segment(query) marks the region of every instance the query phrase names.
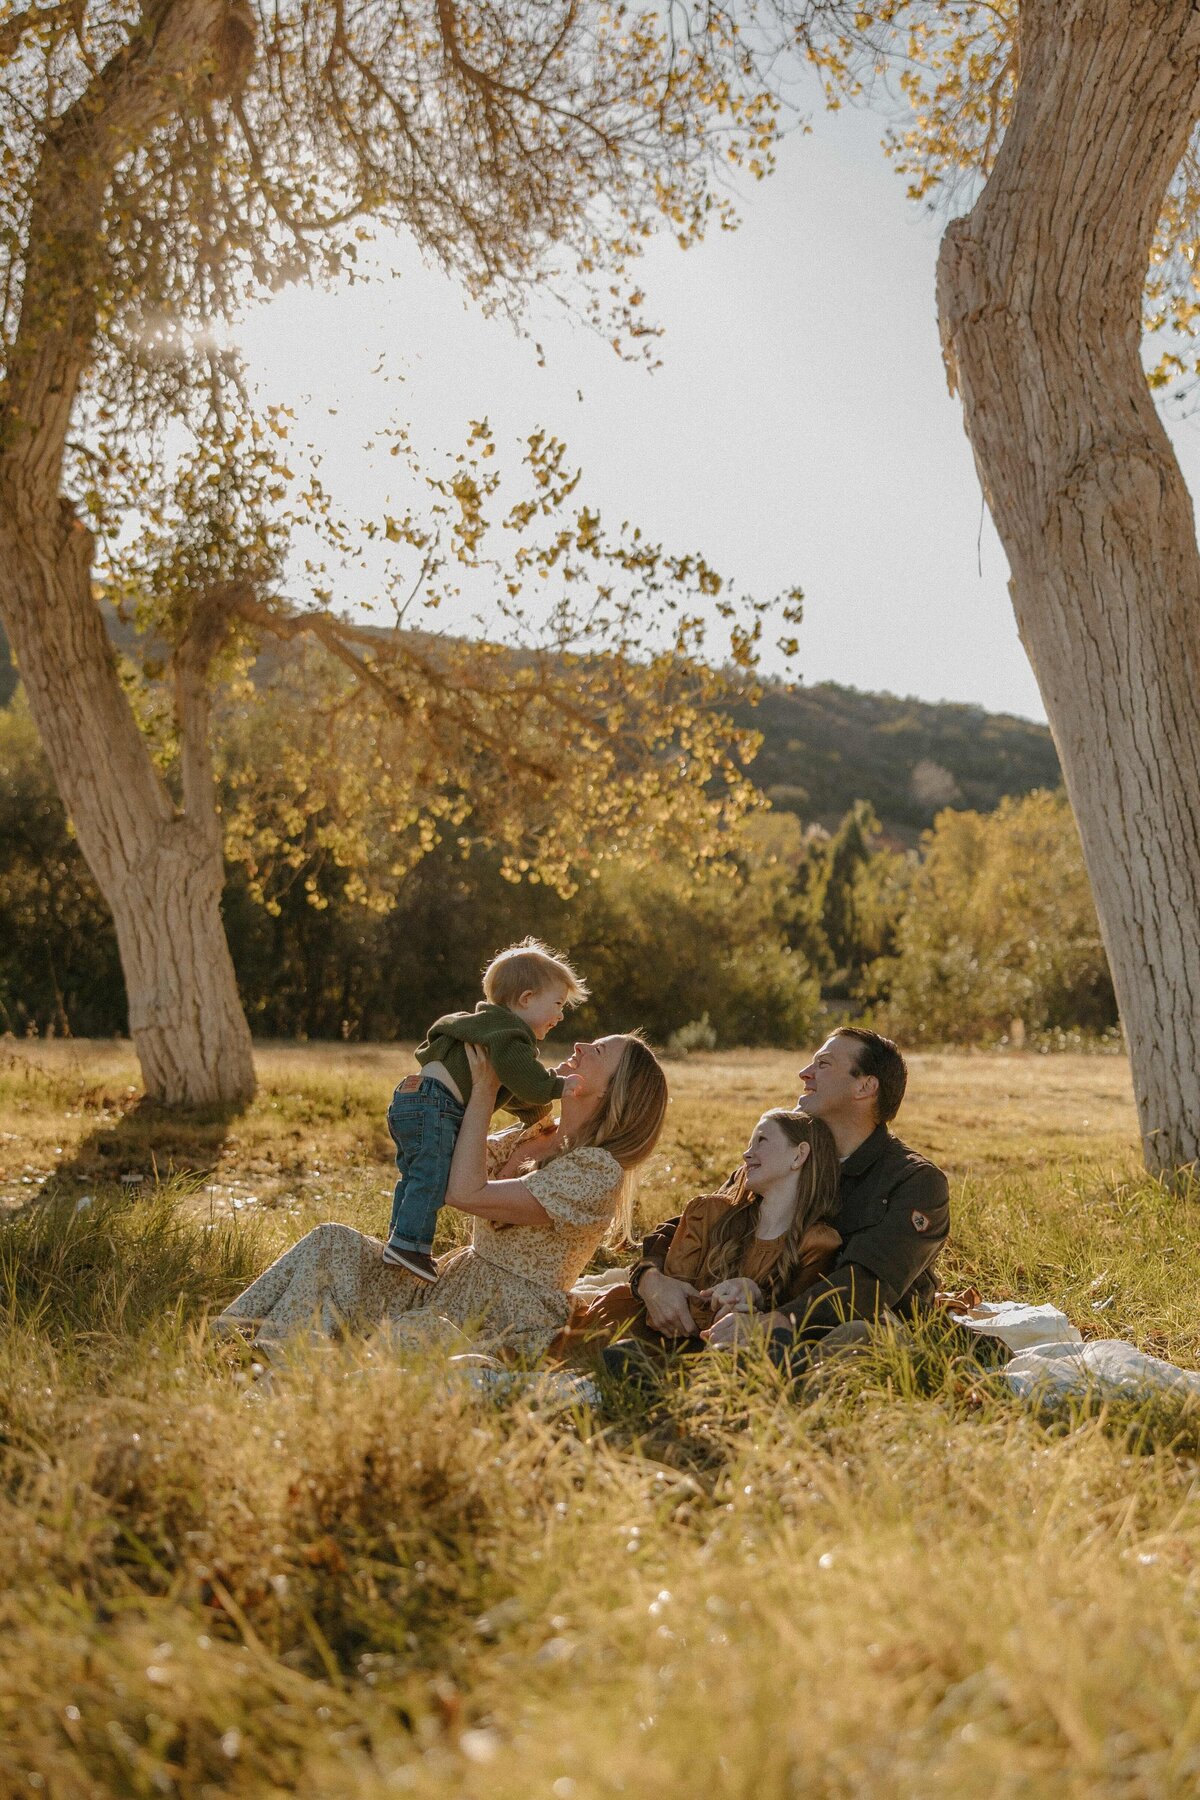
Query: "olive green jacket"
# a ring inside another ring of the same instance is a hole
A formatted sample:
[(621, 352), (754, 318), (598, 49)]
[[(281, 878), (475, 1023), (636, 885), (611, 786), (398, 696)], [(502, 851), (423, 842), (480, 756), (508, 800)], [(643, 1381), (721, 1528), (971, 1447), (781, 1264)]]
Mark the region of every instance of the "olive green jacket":
[(465, 1103), (469, 1099), (473, 1086), (465, 1046), (468, 1042), (486, 1049), (502, 1084), (496, 1099), (496, 1106), (529, 1123), (545, 1115), (552, 1101), (562, 1096), (564, 1079), (550, 1072), (538, 1061), (536, 1040), (530, 1027), (508, 1008), (483, 1001), (471, 1012), (456, 1012), (437, 1019), (415, 1053), (421, 1067), (435, 1060), (442, 1063), (457, 1085)]

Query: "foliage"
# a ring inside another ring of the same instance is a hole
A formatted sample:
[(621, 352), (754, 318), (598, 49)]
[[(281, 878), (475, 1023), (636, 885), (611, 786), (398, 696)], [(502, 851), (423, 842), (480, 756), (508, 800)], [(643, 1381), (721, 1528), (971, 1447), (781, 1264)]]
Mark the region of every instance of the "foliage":
[(9, 705), (0, 709), (0, 1019), (5, 1030), (21, 1033), (28, 1028), (103, 1035), (124, 1028), (126, 1006), (111, 918), (80, 856), (56, 792), (23, 695), (19, 689)]
[(667, 1053), (674, 1056), (685, 1056), (698, 1050), (713, 1050), (717, 1048), (717, 1035), (706, 1010), (699, 1018), (686, 1023), (670, 1034), (666, 1045)]
[(907, 1040), (963, 1042), (1003, 1036), (1018, 1019), (1026, 1031), (1071, 1027), (1100, 1032), (1116, 1024), (1115, 1002), (1074, 820), (1064, 794), (1043, 792), (1004, 801), (991, 817), (969, 812), (943, 812), (925, 840), (924, 854), (896, 928), (894, 953), (872, 971), (875, 993), (886, 995), (888, 1014), (897, 1032)]
[[(821, 77), (829, 104), (887, 96), (894, 119), (884, 143), (914, 200), (938, 194), (957, 207), (972, 199), (990, 172), (1007, 127), (1020, 74), (1019, 0), (821, 0), (778, 0), (782, 18), (794, 18), (804, 50)], [(1190, 385), (1200, 366), (1194, 343), (1200, 331), (1200, 280), (1195, 273), (1200, 246), (1200, 129), (1198, 125), (1163, 203), (1147, 275), (1144, 311), (1145, 329), (1158, 339), (1159, 354), (1148, 375), (1152, 386), (1163, 389), (1182, 380)]]
[(718, 1044), (801, 1044), (811, 1031), (820, 992), (806, 961), (781, 941), (777, 922), (786, 885), (786, 869), (768, 860), (737, 878), (694, 879), (686, 869), (663, 862), (638, 870), (603, 870), (572, 908), (572, 947), (592, 986), (594, 1009), (603, 993), (608, 1019), (623, 1014), (642, 1021), (660, 1041), (704, 1011)]
[[(88, 1315), (66, 1333), (62, 1312), (0, 1319), (0, 1472), (9, 1562), (2, 1606), (0, 1772), (13, 1793), (352, 1793), (369, 1800), (400, 1790), (433, 1800), (599, 1800), (640, 1791), (784, 1794), (856, 1790), (915, 1796), (1047, 1790), (1084, 1800), (1187, 1789), (1199, 1750), (1195, 1712), (1196, 1417), (1186, 1406), (1082, 1406), (1040, 1421), (944, 1335), (878, 1349), (821, 1389), (792, 1397), (757, 1364), (667, 1390), (657, 1408), (618, 1394), (603, 1417), (537, 1396), (491, 1400), (437, 1358), (405, 1368), (362, 1339), (307, 1355), (266, 1383), (236, 1346), (213, 1346), (202, 1325), (233, 1279), (175, 1186), (152, 1202), (119, 1202), (94, 1240)], [(949, 1279), (976, 1278), (993, 1297), (1055, 1298), (1079, 1324), (1193, 1363), (1200, 1354), (1200, 1217), (1193, 1198), (1124, 1171), (1136, 1140), (1127, 1078), (1117, 1059), (923, 1058), (903, 1117), (905, 1136), (948, 1162), (957, 1212)], [(731, 1166), (758, 1105), (787, 1096), (795, 1059), (698, 1057), (671, 1068), (674, 1104), (646, 1198), (672, 1211), (674, 1167), (708, 1180)], [(336, 1050), (273, 1065), (253, 1114), (282, 1154), (294, 1086), (322, 1100), (332, 1147), (344, 1087)], [(243, 1262), (261, 1261), (311, 1221), (310, 1217), (221, 1228)], [(65, 1063), (48, 1122), (68, 1132), (101, 1071)], [(36, 1272), (53, 1278), (79, 1243), (68, 1212), (44, 1216)], [(111, 1305), (127, 1272), (150, 1304), (129, 1313)], [(21, 1219), (0, 1228), (25, 1249), (31, 1228)], [(384, 1070), (360, 1103), (383, 1109)], [(340, 1215), (349, 1163), (326, 1198)]]
[[(412, 863), (374, 802), (358, 814), (360, 887), (352, 886), (346, 862), (319, 835), (321, 797), (329, 824), (338, 790), (312, 783), (289, 795), (291, 746), (322, 712), (289, 704), (309, 665), (288, 660), (221, 744), (226, 767), (250, 764), (269, 819), (293, 804), (303, 821), (285, 848), (260, 836), (256, 883), (241, 862), (231, 865), (225, 900), (226, 925), (248, 1014), (258, 1035), (384, 1039), (419, 1035), (438, 1013), (471, 1002), (479, 969), (498, 946), (533, 930), (585, 958), (595, 999), (574, 1021), (581, 1032), (640, 1021), (662, 1042), (706, 1013), (716, 1042), (798, 1042), (811, 1026), (818, 980), (828, 992), (885, 1008), (906, 1039), (967, 1041), (1004, 1035), (1018, 1016), (1027, 1030), (1103, 1031), (1116, 1014), (1074, 829), (1061, 795), (1006, 801), (995, 815), (942, 813), (919, 859), (870, 839), (870, 809), (853, 810), (837, 834), (805, 829), (788, 813), (755, 812), (723, 837), (726, 865), (705, 874), (668, 858), (655, 865), (628, 853), (573, 868), (571, 898), (541, 879), (514, 884), (502, 850), (443, 840)], [(104, 1035), (125, 1028), (124, 1004), (112, 928), (66, 824), (22, 700), (0, 714), (6, 859), (0, 873), (0, 998), (9, 1027)], [(838, 838), (859, 848), (835, 880)]]
[(821, 916), (821, 924), (834, 966), (839, 969), (849, 969), (861, 960), (862, 921), (857, 900), (860, 877), (871, 860), (873, 846), (879, 834), (878, 820), (868, 803), (859, 801), (847, 814), (827, 845), (827, 868)]
[[(444, 835), (462, 850), (483, 842), (499, 848), (508, 877), (530, 875), (569, 892), (576, 869), (609, 854), (657, 854), (668, 844), (698, 863), (721, 859), (724, 831), (755, 799), (744, 771), (758, 740), (728, 717), (728, 701), (754, 689), (749, 674), (773, 606), (728, 596), (723, 579), (698, 556), (673, 556), (628, 525), (611, 537), (597, 513), (572, 500), (579, 478), (560, 443), (535, 432), (523, 449), (521, 488), (508, 493), (492, 459), (493, 435), (481, 421), (446, 476), (425, 475), (430, 505), (387, 523), (389, 536), (424, 556), (423, 607), (441, 605), (465, 572), (487, 577), (494, 641), (451, 637), (407, 624), (401, 609), (392, 628), (346, 624), (321, 607), (301, 611), (229, 589), (225, 609), (268, 640), (273, 634), (296, 645), (260, 658), (254, 680), (227, 688), (218, 708), (227, 856), (244, 867), (251, 892), (274, 908), (279, 881), (299, 880), (321, 905), (315, 871), (326, 863), (343, 871), (345, 898), (384, 908), (398, 879)], [(702, 659), (713, 613), (723, 631), (724, 674)], [(521, 596), (552, 592), (558, 595), (540, 619)], [(797, 615), (798, 594), (781, 602), (782, 622)]]
[(858, 799), (868, 799), (887, 838), (911, 846), (947, 804), (991, 812), (1003, 796), (1059, 784), (1059, 765), (1050, 734), (1043, 725), (965, 704), (921, 702), (824, 683), (807, 685), (767, 682), (755, 708), (735, 709), (737, 721), (759, 733), (763, 741), (753, 766), (753, 777), (777, 809), (785, 809), (832, 832)]
[[(545, 880), (515, 882), (503, 852), (466, 841), (430, 845), (422, 859), (407, 859), (369, 782), (356, 824), (375, 887), (348, 882), (346, 865), (310, 825), (292, 839), (307, 852), (298, 871), (262, 828), (256, 883), (234, 862), (224, 902), (226, 926), (249, 1019), (258, 1034), (281, 1036), (418, 1037), (438, 1013), (475, 1002), (479, 971), (496, 948), (531, 931), (561, 943), (588, 962), (593, 1001), (574, 1021), (581, 1031), (641, 1022), (660, 1042), (704, 1007), (721, 1042), (792, 1041), (806, 1029), (816, 997), (806, 965), (785, 943), (778, 919), (788, 870), (735, 833), (726, 834), (724, 867), (703, 874), (681, 859), (651, 867), (616, 843), (600, 868), (567, 867), (580, 886), (570, 901)], [(33, 729), (20, 703), (0, 716), (6, 803), (15, 811), (7, 864), (0, 871), (0, 999), (11, 1025), (105, 1033), (123, 1028), (124, 1007), (111, 924), (70, 836)], [(324, 787), (309, 779), (293, 794), (290, 748), (321, 713), (294, 705), (279, 740), (269, 729), (287, 710), (270, 692), (246, 714), (242, 732), (223, 752), (231, 759), (258, 744), (257, 791), (272, 795), (266, 821), (289, 805), (311, 817), (334, 783), (330, 757)], [(681, 946), (680, 956), (661, 956), (662, 933)], [(53, 968), (62, 986), (62, 1000), (43, 972)], [(294, 695), (294, 664), (282, 695)], [(637, 971), (621, 963), (624, 953), (638, 960)]]

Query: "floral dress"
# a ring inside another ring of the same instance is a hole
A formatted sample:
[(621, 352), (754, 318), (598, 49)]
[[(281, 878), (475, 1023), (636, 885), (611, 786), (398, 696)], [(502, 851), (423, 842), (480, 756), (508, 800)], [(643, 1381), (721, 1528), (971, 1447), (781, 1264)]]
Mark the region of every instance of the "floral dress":
[[(391, 1338), (426, 1341), (471, 1338), (531, 1358), (542, 1354), (562, 1330), (571, 1312), (568, 1291), (597, 1250), (611, 1222), (623, 1179), (621, 1167), (606, 1149), (591, 1146), (568, 1150), (519, 1177), (551, 1218), (549, 1227), (501, 1226), (477, 1218), (470, 1246), (440, 1258), (438, 1283), (430, 1285), (381, 1261), (382, 1241), (333, 1222), (318, 1226), (281, 1256), (219, 1316), (218, 1325), (255, 1329), (257, 1341), (269, 1346), (302, 1331), (327, 1336), (386, 1327)], [(488, 1179), (495, 1179), (523, 1141), (537, 1139), (544, 1127), (514, 1128), (488, 1139)]]

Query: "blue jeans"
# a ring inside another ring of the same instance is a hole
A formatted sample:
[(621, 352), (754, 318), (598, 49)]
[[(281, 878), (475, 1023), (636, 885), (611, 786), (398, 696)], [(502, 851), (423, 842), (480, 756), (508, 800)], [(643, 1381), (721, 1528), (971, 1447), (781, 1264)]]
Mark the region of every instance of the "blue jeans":
[(399, 1247), (428, 1253), (432, 1249), (438, 1214), (444, 1202), (454, 1149), (466, 1109), (440, 1081), (426, 1076), (414, 1087), (398, 1086), (386, 1116), (395, 1147), (400, 1178), (395, 1187), (388, 1240)]

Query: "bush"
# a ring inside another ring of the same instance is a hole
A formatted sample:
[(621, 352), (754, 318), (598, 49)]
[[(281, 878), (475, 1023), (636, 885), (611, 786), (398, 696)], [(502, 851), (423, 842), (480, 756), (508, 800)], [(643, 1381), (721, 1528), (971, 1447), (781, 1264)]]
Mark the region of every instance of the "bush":
[(698, 1020), (691, 1021), (669, 1035), (666, 1046), (668, 1052), (673, 1055), (686, 1055), (697, 1050), (711, 1050), (717, 1048), (717, 1036), (706, 1010)]
[(810, 1034), (819, 1002), (819, 987), (805, 958), (787, 946), (777, 921), (788, 871), (767, 862), (751, 865), (742, 875), (692, 874), (664, 864), (638, 870), (619, 863), (604, 869), (572, 902), (571, 948), (593, 991), (587, 1021), (608, 1029), (639, 1024), (661, 1043), (704, 1011), (716, 1045), (798, 1045)]
[(1100, 1033), (1117, 1024), (1116, 1004), (1077, 833), (1065, 793), (1040, 792), (1003, 802), (994, 814), (944, 811), (924, 839), (924, 858), (913, 878), (909, 900), (896, 931), (895, 954), (875, 964), (863, 991), (885, 1000), (888, 1025), (907, 1040), (962, 1042), (1004, 1036), (1019, 1019), (1026, 1033), (1075, 1029)]
[(125, 1030), (126, 1005), (115, 934), (109, 912), (85, 864), (63, 809), (22, 691), (0, 711), (0, 1028), (20, 1033), (70, 1030), (81, 1035), (109, 1034)]

